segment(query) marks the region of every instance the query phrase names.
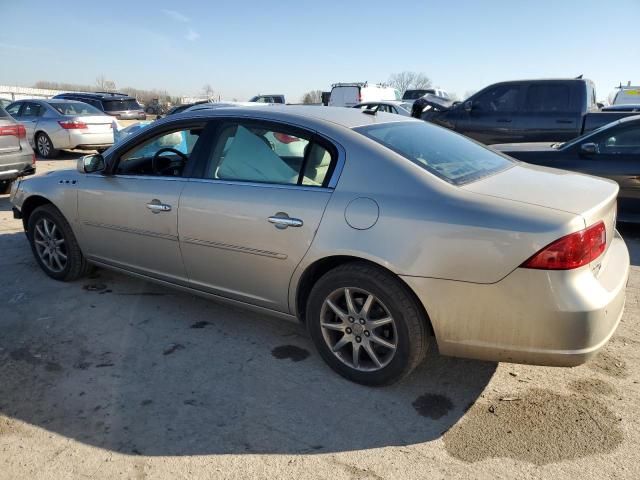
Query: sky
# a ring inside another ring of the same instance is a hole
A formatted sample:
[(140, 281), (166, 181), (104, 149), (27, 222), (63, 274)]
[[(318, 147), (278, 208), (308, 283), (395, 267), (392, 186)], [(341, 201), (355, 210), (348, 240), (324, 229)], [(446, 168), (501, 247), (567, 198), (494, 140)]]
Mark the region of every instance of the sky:
[(176, 1), (72, 1), (0, 0), (3, 23), (0, 32), (0, 84), (32, 86), (38, 79), (79, 84), (94, 84), (100, 74), (115, 82), (116, 86), (167, 90), (171, 95), (199, 95), (207, 83), (224, 99), (246, 100), (253, 95), (283, 93), (294, 103), (308, 90), (329, 90), (332, 83), (353, 81), (386, 82), (391, 74), (406, 71), (424, 72), (435, 85), (464, 98), (466, 94), (498, 81), (525, 78), (574, 77), (581, 74), (595, 81), (599, 99), (605, 99), (620, 82), (640, 85), (640, 44), (637, 40), (637, 27), (640, 22), (640, 0), (542, 0), (530, 1), (474, 0), (418, 1), (281, 0), (272, 2), (244, 0)]

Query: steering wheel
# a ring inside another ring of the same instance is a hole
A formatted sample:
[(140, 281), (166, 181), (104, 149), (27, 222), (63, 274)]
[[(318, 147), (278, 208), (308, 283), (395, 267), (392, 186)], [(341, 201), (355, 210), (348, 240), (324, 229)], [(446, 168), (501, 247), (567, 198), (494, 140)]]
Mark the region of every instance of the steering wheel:
[(162, 154), (166, 152), (170, 152), (175, 154), (181, 158), (182, 163), (180, 167), (183, 168), (188, 160), (188, 156), (182, 152), (176, 149), (169, 147), (165, 147), (160, 149), (156, 152), (152, 158), (151, 163), (151, 168), (153, 173), (161, 175), (167, 167), (160, 169), (157, 164), (159, 158), (161, 158)]

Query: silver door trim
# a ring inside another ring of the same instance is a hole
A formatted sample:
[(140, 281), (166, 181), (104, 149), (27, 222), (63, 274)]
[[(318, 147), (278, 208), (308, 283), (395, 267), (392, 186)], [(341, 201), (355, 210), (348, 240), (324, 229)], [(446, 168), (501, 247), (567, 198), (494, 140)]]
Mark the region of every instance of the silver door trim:
[(331, 193), (334, 189), (327, 187), (308, 186), (302, 185), (286, 184), (264, 183), (247, 181), (218, 179), (207, 179), (191, 178), (187, 180), (193, 183), (207, 183), (231, 185), (243, 186), (250, 187), (269, 188), (306, 191)]
[(264, 256), (281, 260), (284, 260), (288, 258), (286, 254), (262, 250), (239, 246), (204, 240), (192, 238), (184, 238), (180, 240), (185, 243), (193, 244), (201, 246), (216, 248), (226, 250), (234, 251), (242, 253)]
[(144, 236), (164, 239), (178, 242), (178, 236), (174, 235), (155, 232), (127, 227), (101, 223), (88, 221), (82, 221), (83, 225), (112, 230)]

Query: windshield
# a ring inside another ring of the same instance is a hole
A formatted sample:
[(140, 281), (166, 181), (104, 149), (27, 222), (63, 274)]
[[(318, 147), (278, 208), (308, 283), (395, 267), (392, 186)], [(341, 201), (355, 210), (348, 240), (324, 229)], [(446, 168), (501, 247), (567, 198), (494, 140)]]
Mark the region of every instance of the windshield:
[(73, 115), (77, 116), (86, 115), (103, 115), (103, 113), (94, 107), (88, 104), (81, 102), (75, 102), (71, 103), (50, 103), (50, 106), (63, 115)]
[(422, 89), (418, 90), (406, 90), (402, 98), (404, 100), (415, 100), (423, 96), (427, 93), (429, 93), (429, 91), (427, 90)]
[(426, 123), (426, 122), (412, 122), (390, 123), (356, 128), (354, 130), (394, 151), (431, 173), (455, 185), (465, 184), (486, 176), (491, 175), (509, 168), (515, 164), (511, 160), (481, 145), (453, 132)]
[(135, 99), (124, 99), (122, 100), (103, 100), (104, 108), (106, 112), (122, 111), (131, 110), (140, 110), (141, 108)]

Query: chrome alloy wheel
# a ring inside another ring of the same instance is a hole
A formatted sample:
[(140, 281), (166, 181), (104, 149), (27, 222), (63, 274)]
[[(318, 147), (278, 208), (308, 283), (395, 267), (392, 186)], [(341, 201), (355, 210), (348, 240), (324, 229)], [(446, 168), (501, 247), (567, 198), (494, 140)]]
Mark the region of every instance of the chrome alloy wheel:
[(52, 148), (52, 147), (49, 140), (47, 136), (41, 134), (41, 135), (38, 136), (37, 141), (37, 149), (39, 154), (43, 157), (48, 157)]
[(46, 218), (41, 218), (36, 224), (33, 234), (35, 247), (40, 260), (53, 272), (60, 273), (67, 267), (67, 251), (65, 241), (61, 231), (54, 222)]
[(390, 312), (380, 299), (374, 295), (364, 290), (356, 288), (341, 288), (331, 293), (323, 302), (320, 318), (322, 335), (328, 347), (339, 360), (348, 366), (357, 370), (370, 372), (380, 370), (389, 364), (395, 355), (398, 340), (396, 324)]

